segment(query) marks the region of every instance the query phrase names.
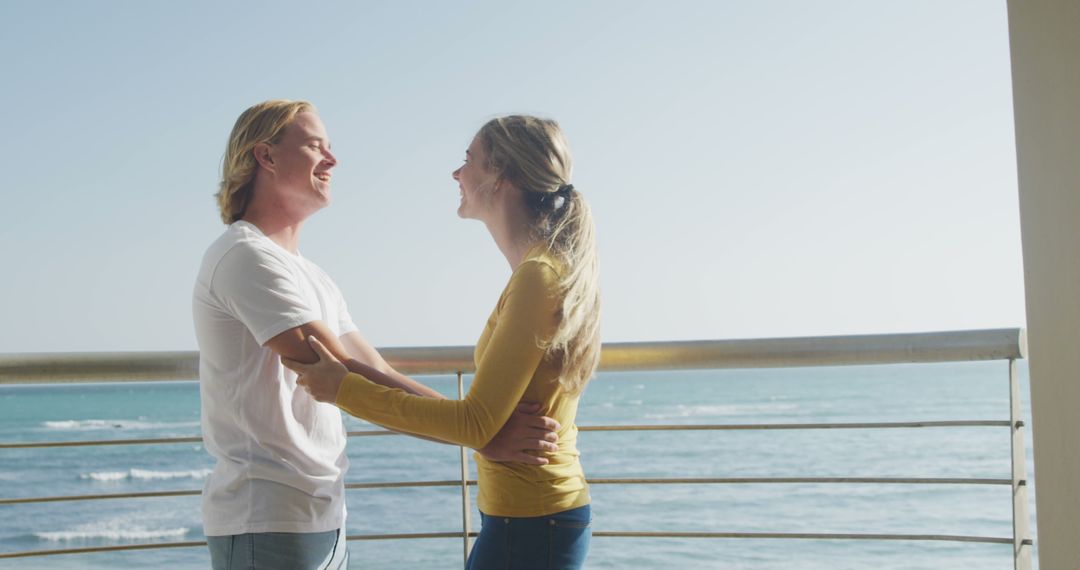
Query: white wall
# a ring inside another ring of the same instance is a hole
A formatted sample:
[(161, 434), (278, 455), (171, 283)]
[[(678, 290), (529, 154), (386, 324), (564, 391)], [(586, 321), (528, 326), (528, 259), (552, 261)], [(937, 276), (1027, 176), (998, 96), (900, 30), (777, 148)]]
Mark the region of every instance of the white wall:
[(1080, 569), (1080, 3), (1075, 0), (1008, 0), (1013, 79), (1031, 384), (1038, 527), (1037, 547), (1042, 570)]

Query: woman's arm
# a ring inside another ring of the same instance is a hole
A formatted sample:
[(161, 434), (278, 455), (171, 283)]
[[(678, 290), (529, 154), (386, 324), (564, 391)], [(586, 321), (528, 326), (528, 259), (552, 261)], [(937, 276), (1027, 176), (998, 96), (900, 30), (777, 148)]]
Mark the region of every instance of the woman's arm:
[(549, 338), (557, 323), (558, 302), (555, 294), (558, 278), (550, 265), (528, 260), (515, 271), (508, 286), (486, 349), (480, 361), (470, 391), (463, 400), (437, 400), (415, 396), (369, 381), (369, 374), (381, 380), (382, 372), (368, 366), (358, 374), (347, 374), (344, 366), (314, 340), (312, 345), (319, 353), (321, 361), (313, 365), (288, 364), (302, 376), (300, 383), (308, 388), (316, 399), (333, 402), (351, 414), (388, 427), (453, 442), (480, 449), (491, 440), (510, 416), (529, 384), (544, 355), (544, 349), (539, 346), (540, 339)]
[[(363, 375), (373, 381), (392, 388), (398, 388), (410, 393), (431, 398), (444, 399), (443, 395), (431, 388), (399, 372), (388, 363), (375, 348), (370, 345), (360, 333), (354, 331), (342, 336), (340, 340), (353, 359), (344, 363), (349, 370)], [(364, 369), (356, 364), (363, 364), (384, 373), (375, 378), (364, 373)]]
[[(546, 464), (547, 460), (527, 452), (534, 451), (557, 451), (558, 430), (561, 426), (553, 419), (540, 414), (540, 404), (523, 402), (519, 404), (494, 438), (485, 446), (476, 450), (490, 461), (534, 464)], [(383, 373), (376, 378), (368, 376), (370, 380), (391, 388), (398, 388), (412, 394), (440, 399), (445, 399), (442, 394), (398, 371), (384, 359), (380, 353), (358, 332), (351, 332), (339, 338), (353, 359), (345, 363), (351, 372), (363, 373), (357, 365), (357, 360)], [(448, 443), (443, 440), (410, 433), (409, 435), (441, 443)]]

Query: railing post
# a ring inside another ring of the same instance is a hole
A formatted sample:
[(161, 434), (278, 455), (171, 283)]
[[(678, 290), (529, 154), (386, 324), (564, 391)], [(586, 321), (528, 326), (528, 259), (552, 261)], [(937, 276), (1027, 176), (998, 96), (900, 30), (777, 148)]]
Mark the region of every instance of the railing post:
[(1010, 413), (1011, 436), (1012, 498), (1014, 561), (1014, 570), (1032, 570), (1032, 543), (1029, 525), (1025, 442), (1021, 409), (1021, 402), (1016, 369), (1016, 359), (1009, 359)]
[[(468, 557), (470, 553), (470, 539), (469, 535), (471, 528), (471, 513), (468, 483), (469, 467), (467, 450), (464, 446), (459, 447), (460, 453), (461, 485), (462, 507), (463, 567), (467, 564)], [(463, 399), (464, 395), (463, 380), (463, 373), (459, 370), (457, 374), (458, 399)]]

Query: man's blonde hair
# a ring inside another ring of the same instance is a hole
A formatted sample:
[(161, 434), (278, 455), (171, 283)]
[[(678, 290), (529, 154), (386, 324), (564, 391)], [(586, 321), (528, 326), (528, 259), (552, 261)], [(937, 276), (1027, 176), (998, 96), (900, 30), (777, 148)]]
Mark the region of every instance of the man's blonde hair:
[(252, 106), (242, 113), (233, 127), (222, 162), (222, 175), (218, 191), (215, 195), (222, 220), (226, 225), (241, 220), (251, 199), (255, 174), (258, 166), (254, 153), (255, 145), (265, 142), (273, 144), (279, 142), (287, 126), (302, 112), (315, 112), (314, 106), (306, 101), (270, 100)]

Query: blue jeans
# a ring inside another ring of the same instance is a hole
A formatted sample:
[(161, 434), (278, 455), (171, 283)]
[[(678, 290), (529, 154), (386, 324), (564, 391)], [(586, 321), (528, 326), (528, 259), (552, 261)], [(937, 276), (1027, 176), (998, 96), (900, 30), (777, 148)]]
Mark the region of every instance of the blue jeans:
[(495, 517), (481, 513), (482, 528), (467, 561), (466, 570), (556, 570), (572, 570), (582, 568), (588, 552), (591, 535), (591, 506), (586, 506), (542, 517), (522, 518)]
[(252, 533), (237, 535), (207, 537), (213, 570), (345, 570), (348, 566), (348, 553), (344, 529), (318, 533)]

